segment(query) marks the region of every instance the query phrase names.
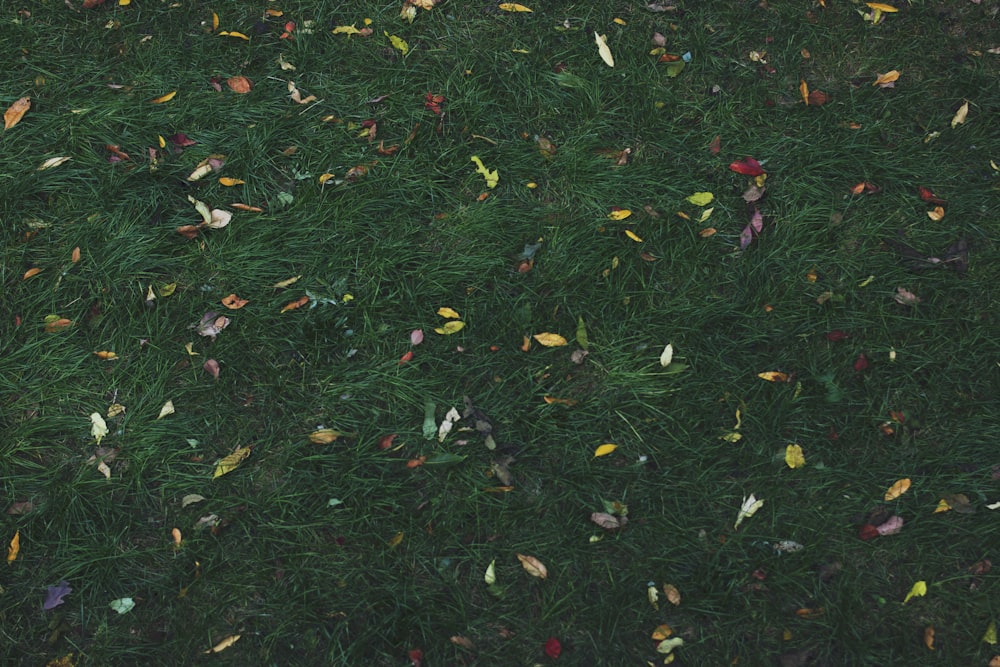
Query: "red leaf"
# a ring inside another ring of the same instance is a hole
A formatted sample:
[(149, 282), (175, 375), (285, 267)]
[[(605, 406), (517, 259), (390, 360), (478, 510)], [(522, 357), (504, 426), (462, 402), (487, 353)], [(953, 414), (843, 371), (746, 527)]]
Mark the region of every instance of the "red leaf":
[(841, 330), (834, 330), (825, 334), (826, 339), (832, 342), (839, 342), (844, 340), (848, 338), (849, 334)]
[(411, 649), (407, 654), (412, 663), (413, 667), (422, 667), (423, 653), (421, 649)]
[(865, 523), (859, 530), (859, 537), (861, 540), (868, 541), (881, 535), (875, 526)]
[(859, 373), (863, 372), (865, 370), (869, 367), (869, 361), (864, 353), (860, 353), (853, 365), (854, 370)]
[(384, 450), (391, 448), (394, 440), (399, 434), (393, 433), (382, 437), (379, 442), (379, 449)]
[(752, 158), (748, 157), (740, 161), (733, 162), (729, 165), (729, 169), (740, 174), (750, 176), (758, 176), (765, 173), (759, 162)]
[(944, 200), (939, 198), (929, 189), (920, 185), (918, 188), (919, 195), (922, 200), (930, 204), (944, 206), (947, 202)]
[(711, 154), (715, 155), (719, 153), (721, 149), (721, 135), (716, 135), (712, 140), (709, 146), (709, 150)]
[(562, 649), (561, 644), (558, 639), (554, 637), (549, 637), (545, 644), (544, 652), (547, 656), (553, 659), (558, 659), (561, 654)]
[(189, 138), (183, 133), (178, 132), (168, 137), (173, 144), (179, 147), (188, 147), (197, 144), (197, 142)]
[(400, 366), (406, 363), (412, 359), (414, 355), (413, 351), (408, 351), (399, 359), (398, 364)]
[(808, 103), (812, 106), (820, 106), (830, 101), (830, 96), (822, 91), (818, 90), (813, 90), (808, 93)]

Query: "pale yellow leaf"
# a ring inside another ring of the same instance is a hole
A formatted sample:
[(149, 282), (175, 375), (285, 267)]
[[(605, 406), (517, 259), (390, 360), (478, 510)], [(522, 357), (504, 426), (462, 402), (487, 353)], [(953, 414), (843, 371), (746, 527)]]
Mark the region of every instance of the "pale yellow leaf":
[(486, 570), (484, 576), (484, 580), (487, 585), (492, 585), (496, 583), (495, 564), (495, 558), (489, 565)]
[(274, 288), (285, 288), (293, 284), (303, 277), (300, 275), (298, 275), (278, 282), (271, 286)]
[(161, 408), (157, 420), (161, 419), (175, 412), (174, 404), (173, 404), (172, 400), (167, 400)]
[(450, 335), (456, 333), (465, 327), (465, 322), (458, 320), (450, 320), (440, 327), (434, 329), (435, 332), (441, 335)]
[(516, 3), (505, 2), (499, 4), (498, 8), (504, 11), (511, 12), (532, 12), (533, 10), (523, 5)]
[(714, 194), (710, 192), (696, 192), (685, 199), (685, 200), (694, 205), (700, 206), (704, 206), (710, 203), (714, 200)]
[(956, 126), (965, 122), (969, 109), (969, 105), (968, 101), (965, 101), (955, 114), (951, 121), (951, 126), (954, 130)]
[(233, 453), (226, 456), (217, 463), (213, 475), (213, 479), (217, 478), (235, 470), (250, 454), (252, 447), (238, 447)]
[(772, 382), (785, 382), (789, 379), (786, 373), (775, 371), (759, 372), (758, 377), (764, 380)]
[(595, 30), (595, 40), (598, 47), (600, 58), (610, 67), (614, 67), (614, 59), (610, 49), (607, 44), (606, 39), (606, 35), (600, 35)]
[(361, 31), (353, 25), (340, 25), (342, 26), (337, 26), (332, 30), (332, 34), (344, 34), (348, 35), (361, 34)]
[(547, 569), (543, 563), (533, 556), (528, 556), (518, 553), (516, 555), (525, 570), (531, 575), (544, 580), (548, 576)]
[(477, 165), (477, 172), (483, 175), (488, 188), (495, 188), (499, 180), (498, 170), (492, 170), (487, 169), (479, 157), (474, 155), (469, 159)]
[(329, 444), (335, 441), (344, 434), (333, 429), (327, 428), (314, 431), (308, 436), (311, 443), (318, 444)]
[(559, 334), (545, 332), (533, 335), (533, 337), (540, 345), (547, 347), (557, 347), (567, 345), (567, 340)]
[(662, 352), (659, 360), (662, 367), (668, 367), (672, 361), (674, 350), (672, 344), (667, 344)]
[(618, 448), (617, 444), (610, 443), (606, 443), (597, 447), (594, 452), (594, 458), (601, 457), (611, 454)]
[(764, 505), (764, 499), (756, 499), (755, 495), (751, 494), (750, 496), (744, 498), (736, 520), (734, 526), (734, 530), (738, 529), (743, 520), (752, 516)]
[(804, 466), (806, 462), (801, 446), (797, 444), (790, 444), (786, 446), (785, 461), (789, 468), (794, 469)]
[(41, 171), (56, 167), (63, 164), (73, 158), (69, 157), (62, 156), (60, 157), (56, 157), (50, 158), (44, 161), (36, 170)]
[(929, 218), (934, 221), (938, 221), (942, 220), (945, 214), (945, 209), (941, 206), (936, 206), (933, 210), (926, 212)]
[(204, 652), (206, 654), (210, 654), (219, 653), (231, 647), (240, 639), (241, 635), (231, 635), (225, 638), (212, 647)]
[(109, 432), (106, 422), (100, 413), (95, 412), (90, 415), (90, 419), (92, 423), (91, 435), (95, 438), (97, 444), (99, 445), (101, 441)]
[(908, 478), (903, 478), (894, 483), (886, 492), (884, 496), (884, 501), (891, 501), (898, 498), (909, 490), (911, 485), (911, 480)]
[(437, 311), (437, 315), (445, 318), (454, 319), (460, 319), (459, 313), (453, 309), (449, 307), (440, 307)]
[(14, 102), (4, 113), (4, 130), (12, 128), (21, 120), (24, 115), (30, 108), (30, 97), (22, 97)]

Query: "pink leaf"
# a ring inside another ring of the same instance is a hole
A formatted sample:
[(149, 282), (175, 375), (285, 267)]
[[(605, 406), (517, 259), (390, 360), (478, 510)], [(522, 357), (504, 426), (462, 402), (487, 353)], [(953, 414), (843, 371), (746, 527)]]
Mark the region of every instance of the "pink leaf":
[(901, 530), (904, 524), (903, 518), (897, 515), (893, 515), (883, 523), (876, 527), (878, 534), (884, 536), (898, 534)]
[(753, 230), (759, 234), (762, 230), (763, 226), (763, 220), (762, 215), (759, 210), (755, 208), (754, 212), (751, 219), (750, 224)]
[(182, 148), (198, 144), (197, 142), (189, 138), (183, 133), (178, 132), (167, 138), (175, 145)]
[(626, 524), (628, 520), (624, 517), (619, 518), (604, 512), (593, 512), (590, 518), (592, 522), (605, 529), (610, 530), (618, 529)]
[(753, 234), (750, 225), (747, 225), (742, 231), (740, 235), (739, 247), (742, 250), (746, 249), (749, 246), (753, 239)]
[(204, 370), (210, 374), (216, 381), (219, 377), (220, 372), (220, 368), (219, 364), (216, 360), (212, 359), (208, 359), (203, 366)]
[(424, 334), (422, 329), (415, 329), (410, 332), (410, 337), (411, 345), (415, 346), (421, 344), (424, 339)]

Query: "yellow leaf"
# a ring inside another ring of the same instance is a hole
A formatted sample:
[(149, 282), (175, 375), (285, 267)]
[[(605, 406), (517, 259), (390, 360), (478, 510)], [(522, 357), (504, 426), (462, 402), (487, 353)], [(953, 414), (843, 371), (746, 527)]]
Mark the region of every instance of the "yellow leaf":
[(936, 206), (933, 210), (926, 212), (929, 218), (934, 221), (938, 221), (942, 220), (945, 214), (945, 209), (941, 206)]
[(289, 286), (301, 279), (302, 275), (298, 275), (293, 277), (280, 281), (271, 286), (274, 288), (284, 288)]
[(41, 171), (56, 167), (63, 164), (73, 158), (64, 156), (62, 157), (56, 157), (50, 158), (46, 160), (38, 167), (37, 167), (36, 171)]
[(559, 334), (545, 332), (533, 335), (533, 337), (540, 345), (547, 347), (557, 347), (567, 345), (567, 340)]
[(988, 625), (982, 637), (982, 641), (989, 644), (994, 645), (997, 643), (997, 631), (996, 627), (995, 622), (991, 621)]
[(20, 545), (19, 531), (18, 529), (9, 544), (7, 559), (7, 563), (12, 564), (16, 559), (19, 553)]
[(533, 10), (521, 4), (515, 3), (504, 2), (499, 4), (498, 8), (504, 11), (511, 12), (532, 12)]
[(176, 95), (178, 91), (172, 91), (168, 93), (150, 100), (151, 103), (157, 104), (161, 104), (169, 101), (173, 99)]
[(877, 78), (873, 84), (873, 86), (877, 86), (886, 84), (894, 82), (898, 80), (900, 76), (900, 72), (897, 70), (892, 70), (884, 74), (880, 74)]
[(785, 382), (789, 379), (786, 373), (775, 371), (759, 372), (758, 377), (764, 380), (772, 382)]
[(785, 461), (789, 468), (794, 469), (804, 466), (806, 462), (801, 446), (797, 444), (790, 444), (786, 446)]
[(594, 456), (596, 458), (605, 456), (610, 454), (618, 448), (617, 444), (607, 443), (601, 445), (595, 449)]
[(967, 114), (969, 109), (969, 105), (968, 101), (965, 101), (955, 114), (951, 121), (951, 128), (955, 128), (956, 126), (965, 122)]
[(608, 46), (606, 40), (606, 35), (600, 35), (595, 31), (594, 35), (598, 48), (601, 59), (610, 67), (614, 67), (614, 59), (609, 47)]
[(406, 41), (399, 37), (395, 35), (389, 35), (389, 33), (384, 31), (385, 36), (389, 37), (389, 39), (393, 47), (400, 51), (404, 56), (408, 53), (409, 47)]
[(348, 35), (361, 34), (361, 31), (353, 25), (343, 25), (341, 26), (337, 26), (332, 30), (332, 34), (344, 34)]
[(927, 582), (922, 580), (915, 583), (904, 599), (903, 604), (906, 604), (911, 598), (925, 596), (927, 592)]
[(195, 352), (193, 348), (193, 342), (189, 342), (185, 344), (185, 349), (190, 356), (200, 356), (200, 353)]
[(101, 350), (103, 351), (96, 351), (92, 353), (102, 360), (116, 360), (118, 357), (115, 352), (111, 351)]
[(404, 532), (400, 531), (387, 541), (387, 545), (391, 550), (401, 544), (404, 538)]
[(652, 639), (658, 642), (663, 640), (669, 637), (673, 634), (672, 629), (669, 625), (665, 624), (661, 624), (655, 628), (651, 636)]
[(92, 423), (92, 427), (91, 431), (92, 435), (95, 439), (97, 444), (100, 445), (101, 441), (109, 432), (109, 430), (102, 416), (99, 413), (95, 412), (90, 415)]
[(216, 12), (212, 12), (212, 31), (214, 32), (218, 30), (219, 24), (219, 18)]
[(800, 85), (799, 87), (800, 95), (807, 106), (809, 105), (809, 90), (807, 82), (804, 80), (800, 80)]
[(242, 39), (248, 41), (250, 38), (246, 35), (242, 33), (234, 31), (226, 32), (228, 31), (223, 31), (218, 33), (221, 36), (227, 36)]
[(934, 513), (940, 513), (952, 510), (953, 509), (946, 499), (941, 498), (934, 511)]
[(30, 108), (30, 97), (22, 97), (14, 102), (4, 113), (4, 130), (9, 129), (16, 125)]
[(708, 208), (703, 211), (699, 219), (700, 223), (705, 221), (711, 216), (714, 211), (714, 207)]
[(440, 307), (437, 311), (437, 315), (445, 318), (456, 319), (460, 319), (459, 313), (451, 308), (447, 307)]
[(220, 460), (217, 464), (213, 474), (214, 479), (233, 471), (250, 455), (252, 447), (239, 447), (231, 454)]
[(328, 444), (335, 441), (344, 434), (333, 429), (325, 428), (314, 431), (308, 436), (311, 443), (318, 444)]
[(203, 652), (206, 654), (220, 653), (232, 646), (240, 639), (241, 635), (236, 634), (226, 637), (211, 648)]
[(631, 240), (641, 244), (644, 240), (632, 231), (626, 228), (625, 233)]
[(161, 135), (158, 135), (158, 143), (161, 149), (166, 147), (166, 142), (165, 138)]
[(450, 320), (440, 327), (434, 329), (435, 332), (441, 335), (450, 335), (456, 333), (465, 327), (465, 322), (458, 320)]
[(911, 485), (911, 480), (908, 478), (903, 478), (894, 483), (886, 492), (884, 496), (884, 501), (890, 501), (896, 499), (908, 491)]
[(167, 400), (164, 404), (161, 409), (157, 418), (157, 420), (161, 419), (175, 412), (175, 407), (171, 400)]
[(627, 25), (627, 22), (623, 19), (617, 17), (613, 19), (613, 23), (623, 26)]
[(896, 7), (887, 4), (874, 2), (867, 2), (866, 5), (870, 8), (874, 10), (883, 12), (888, 13), (895, 13), (899, 11)]
[(543, 579), (547, 578), (547, 569), (543, 563), (533, 556), (528, 556), (518, 553), (516, 555), (525, 570), (531, 575), (538, 578)]
[(696, 192), (685, 199), (685, 200), (694, 205), (700, 206), (704, 206), (712, 202), (714, 198), (714, 194), (710, 192)]
[(492, 585), (496, 583), (495, 564), (495, 558), (490, 564), (486, 570), (484, 576), (484, 580), (487, 585)]
[(335, 174), (327, 172), (322, 174), (318, 177), (318, 181), (320, 185), (323, 185), (331, 179), (335, 177)]
[(245, 184), (245, 181), (240, 179), (225, 177), (219, 177), (219, 183), (224, 186), (229, 187)]
[(498, 174), (498, 170), (488, 170), (478, 156), (474, 155), (469, 159), (477, 165), (477, 172), (483, 175), (486, 181), (487, 188), (495, 188), (498, 183), (499, 178)]
[(628, 209), (615, 209), (609, 213), (607, 217), (612, 220), (622, 220), (631, 216), (632, 215), (632, 211)]

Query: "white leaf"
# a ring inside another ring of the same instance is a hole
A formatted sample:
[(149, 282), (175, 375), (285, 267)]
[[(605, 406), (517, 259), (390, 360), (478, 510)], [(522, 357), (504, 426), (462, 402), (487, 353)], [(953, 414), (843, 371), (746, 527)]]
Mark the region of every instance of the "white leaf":
[(663, 368), (669, 366), (672, 360), (674, 350), (673, 349), (672, 344), (667, 344), (661, 354), (660, 359), (660, 363)]
[(109, 432), (107, 425), (100, 413), (94, 412), (90, 416), (92, 423), (91, 435), (95, 438), (98, 445), (99, 445), (101, 441)]
[(210, 219), (207, 225), (208, 228), (215, 229), (220, 229), (226, 227), (230, 222), (232, 217), (232, 213), (219, 209), (212, 209), (210, 212)]
[(614, 67), (614, 59), (609, 47), (608, 46), (606, 40), (606, 35), (600, 35), (595, 30), (595, 41), (596, 41), (601, 59), (610, 67)]
[(454, 424), (462, 417), (453, 406), (445, 416), (438, 430), (438, 438), (439, 442), (443, 442), (452, 429)]
[(734, 525), (734, 530), (736, 530), (745, 518), (748, 518), (757, 512), (764, 503), (763, 499), (757, 500), (753, 493), (748, 497), (744, 497), (741, 507)]

